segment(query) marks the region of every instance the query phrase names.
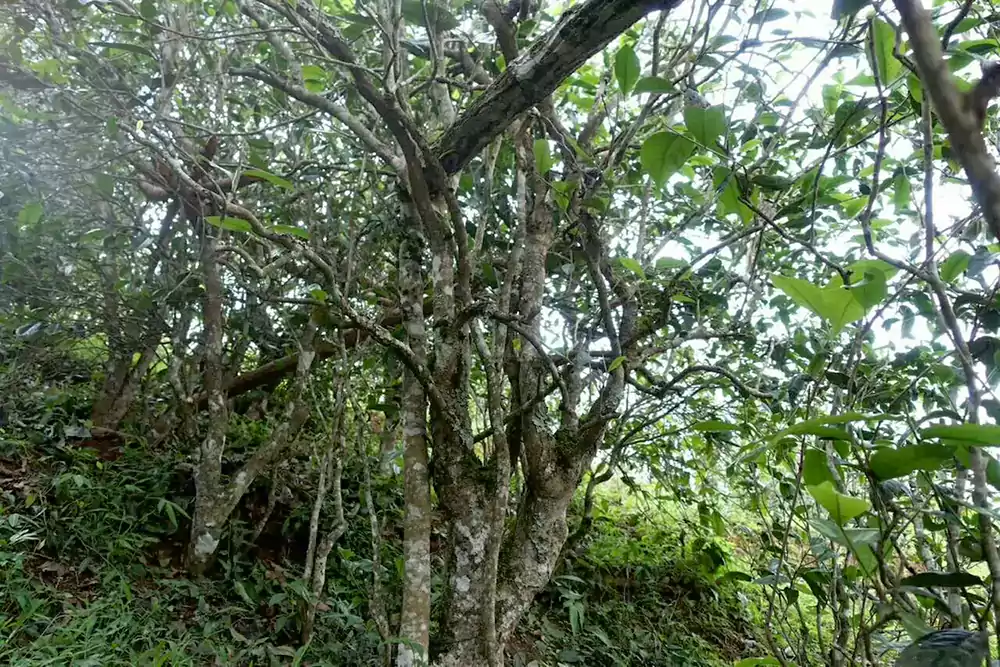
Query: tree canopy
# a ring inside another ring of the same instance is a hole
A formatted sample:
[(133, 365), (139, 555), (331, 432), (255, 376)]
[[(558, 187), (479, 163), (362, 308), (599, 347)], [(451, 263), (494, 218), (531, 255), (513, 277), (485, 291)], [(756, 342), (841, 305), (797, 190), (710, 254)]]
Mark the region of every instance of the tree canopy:
[[(218, 577), (248, 507), (257, 507), (249, 543), (266, 533), (279, 503), (302, 509), (303, 552), (287, 558), (295, 573), (298, 641), (306, 649), (340, 594), (327, 587), (328, 570), (361, 567), (368, 601), (356, 608), (379, 638), (381, 658), (399, 665), (500, 666), (520, 656), (519, 627), (550, 583), (593, 544), (602, 488), (614, 483), (621, 497), (669, 500), (689, 510), (711, 578), (757, 595), (759, 640), (737, 664), (886, 664), (896, 649), (936, 628), (1000, 628), (1000, 559), (995, 536), (1000, 401), (995, 394), (1000, 336), (1000, 177), (993, 162), (999, 45), (991, 3), (968, 0), (821, 3), (652, 0), (580, 0), (570, 5), (528, 0), (293, 0), (29, 0), (0, 6), (0, 361), (4, 441), (96, 450), (109, 471), (140, 452), (187, 482), (158, 492), (191, 582)], [(10, 497), (9, 516), (40, 517), (28, 493)]]

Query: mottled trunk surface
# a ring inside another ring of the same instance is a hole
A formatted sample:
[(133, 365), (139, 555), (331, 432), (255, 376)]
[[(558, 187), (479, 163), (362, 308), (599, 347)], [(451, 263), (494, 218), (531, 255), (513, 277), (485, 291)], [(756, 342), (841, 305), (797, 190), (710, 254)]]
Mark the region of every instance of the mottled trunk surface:
[(201, 262), (205, 291), (203, 306), (204, 334), (204, 374), (203, 381), (208, 400), (208, 423), (206, 433), (200, 447), (194, 473), (195, 499), (190, 538), (186, 558), (188, 570), (195, 576), (201, 576), (210, 566), (218, 545), (225, 518), (220, 511), (223, 499), (222, 476), (222, 459), (228, 422), (228, 412), (223, 384), (223, 346), (224, 326), (222, 305), (223, 289), (216, 253), (216, 239), (206, 235), (202, 241)]
[[(411, 370), (405, 369), (403, 377), (404, 496), (406, 510), (403, 526), (404, 585), (401, 606), (399, 635), (403, 640), (397, 647), (396, 667), (414, 667), (427, 664), (429, 643), (431, 578), (430, 539), (432, 513), (426, 436), (427, 404), (423, 386)], [(420, 244), (414, 239), (407, 239), (402, 245), (400, 256), (400, 283), (405, 327), (408, 343), (421, 364), (425, 361), (425, 328), (423, 314), (423, 277), (420, 266)]]

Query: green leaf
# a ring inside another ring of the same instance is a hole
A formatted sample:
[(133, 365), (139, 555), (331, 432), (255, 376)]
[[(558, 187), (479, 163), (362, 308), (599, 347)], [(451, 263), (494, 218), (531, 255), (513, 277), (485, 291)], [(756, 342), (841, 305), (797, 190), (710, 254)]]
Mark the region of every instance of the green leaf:
[(891, 25), (881, 19), (875, 18), (870, 23), (872, 33), (868, 43), (868, 56), (873, 69), (877, 74), (883, 87), (887, 87), (897, 79), (902, 69), (902, 64), (893, 54), (895, 39), (895, 31)]
[(738, 426), (730, 423), (716, 420), (704, 420), (706, 421), (697, 422), (691, 425), (691, 428), (696, 431), (703, 432), (729, 432), (738, 430)]
[(912, 73), (907, 76), (907, 87), (910, 95), (918, 104), (922, 102), (923, 98), (923, 87), (918, 77)]
[(545, 139), (538, 139), (534, 141), (533, 147), (535, 167), (538, 174), (543, 176), (553, 167), (553, 162), (548, 141)]
[(248, 593), (245, 586), (242, 582), (237, 580), (238, 581), (234, 581), (234, 588), (241, 599), (249, 605), (257, 605), (253, 599)]
[(826, 308), (824, 290), (808, 281), (792, 277), (787, 277), (775, 274), (771, 276), (773, 284), (796, 303), (808, 309), (815, 314), (822, 317)]
[(644, 271), (640, 262), (635, 259), (626, 257), (619, 258), (620, 264), (626, 269), (639, 276), (644, 279), (646, 278)]
[(307, 90), (314, 93), (318, 93), (325, 90), (330, 80), (330, 74), (322, 67), (315, 65), (304, 65), (301, 69), (304, 83)]
[(861, 280), (851, 285), (849, 289), (850, 293), (866, 312), (875, 306), (881, 304), (885, 299), (888, 293), (886, 278), (885, 274), (880, 271), (865, 271)]
[[(885, 276), (886, 280), (891, 279), (898, 271), (898, 269), (885, 261), (877, 259), (866, 259), (859, 260), (849, 265), (847, 268), (852, 274), (859, 276), (863, 276), (868, 272), (876, 271), (881, 273)], [(835, 277), (839, 280), (839, 275)], [(857, 281), (852, 279), (852, 283)]]
[(893, 184), (893, 200), (896, 213), (898, 214), (907, 209), (910, 203), (911, 190), (910, 181), (904, 173), (900, 172), (894, 177)]
[(403, 0), (401, 13), (407, 23), (424, 27), (429, 21), (435, 32), (442, 33), (452, 30), (460, 25), (459, 21), (447, 10), (445, 2), (440, 4), (424, 0)]
[(315, 65), (302, 65), (301, 70), (303, 79), (307, 81), (312, 80), (325, 82), (330, 79), (330, 74), (322, 67)]
[(858, 413), (847, 413), (840, 415), (819, 417), (797, 423), (769, 437), (770, 442), (776, 442), (789, 435), (802, 435), (802, 434), (823, 436), (827, 435), (827, 427), (831, 424), (842, 424), (860, 421), (876, 421), (888, 419), (888, 415), (865, 415)]
[(310, 234), (308, 230), (298, 227), (280, 224), (277, 224), (270, 227), (269, 231), (278, 234), (283, 234), (295, 236), (307, 240), (310, 238)]
[(753, 580), (751, 576), (741, 571), (731, 570), (719, 577), (718, 581), (721, 582), (733, 581), (742, 582), (749, 582)]
[(620, 356), (615, 358), (608, 367), (608, 373), (615, 370), (622, 366), (622, 365), (626, 360), (626, 356)]
[(972, 446), (992, 446), (1000, 444), (1000, 426), (993, 425), (973, 424), (966, 423), (958, 425), (937, 425), (926, 428), (921, 431), (922, 438), (935, 438), (959, 441)]
[(950, 255), (939, 267), (939, 274), (942, 280), (948, 283), (952, 282), (968, 268), (972, 256), (968, 253), (962, 250), (958, 250)]
[(662, 186), (676, 171), (682, 167), (695, 150), (695, 144), (685, 137), (669, 132), (659, 132), (649, 137), (643, 144), (640, 151), (640, 161), (644, 170), (653, 180), (657, 185)]
[(718, 201), (718, 208), (720, 217), (730, 214), (735, 214), (745, 223), (751, 221), (754, 212), (743, 202), (741, 187), (739, 180), (728, 167), (720, 165), (713, 170), (713, 183), (716, 188), (721, 188)]
[(155, 0), (141, 0), (139, 9), (141, 17), (148, 21), (155, 21), (157, 17), (157, 10)]
[(964, 588), (972, 586), (980, 586), (984, 584), (982, 579), (968, 572), (932, 572), (928, 571), (902, 578), (899, 583), (902, 586), (920, 587), (929, 588), (933, 587), (946, 588)]
[(725, 110), (723, 106), (715, 106), (704, 109), (693, 105), (689, 105), (684, 108), (684, 116), (686, 127), (702, 145), (709, 147), (714, 146), (715, 142), (727, 129), (726, 123)]
[(995, 488), (1000, 489), (1000, 461), (987, 454), (987, 479), (990, 485), (991, 485)]
[(833, 6), (832, 17), (834, 20), (838, 20), (846, 16), (850, 16), (855, 14), (863, 8), (871, 4), (871, 0), (834, 0)]
[(841, 146), (846, 142), (846, 138), (848, 134), (847, 130), (853, 126), (858, 125), (867, 113), (868, 109), (867, 105), (863, 102), (852, 100), (845, 100), (837, 109), (834, 115), (831, 138), (835, 140), (834, 142), (837, 147)]
[(99, 173), (96, 178), (96, 186), (99, 192), (106, 197), (110, 197), (113, 196), (115, 184), (114, 178), (108, 174), (104, 173)]
[(32, 226), (36, 224), (40, 221), (44, 211), (43, 206), (40, 202), (30, 202), (22, 208), (18, 215), (18, 221), (20, 225), (27, 226)]
[(882, 448), (874, 452), (870, 458), (869, 465), (874, 475), (879, 479), (883, 480), (906, 476), (918, 470), (931, 471), (939, 469), (944, 463), (953, 458), (955, 450), (951, 447), (930, 443), (924, 443), (916, 445), (893, 448)]
[(779, 660), (773, 657), (761, 657), (759, 658), (747, 658), (733, 662), (733, 667), (766, 667), (778, 665), (781, 666)]
[(846, 218), (853, 218), (859, 214), (867, 205), (870, 197), (867, 196), (853, 198), (842, 203), (842, 207)]
[(294, 185), (288, 180), (269, 172), (257, 169), (251, 169), (244, 172), (245, 175), (261, 179), (271, 183), (279, 187), (290, 190), (294, 189)]
[(210, 216), (206, 216), (204, 220), (207, 223), (220, 228), (232, 231), (249, 233), (253, 230), (250, 224), (247, 220), (232, 217)]
[(782, 191), (787, 189), (793, 185), (795, 180), (775, 175), (765, 174), (759, 174), (750, 179), (752, 183), (766, 190), (775, 191)]
[(647, 93), (658, 94), (670, 93), (675, 91), (674, 86), (667, 80), (660, 77), (643, 77), (638, 80), (634, 87), (633, 92), (637, 94)]
[(773, 275), (772, 282), (795, 302), (831, 323), (834, 334), (839, 333), (846, 324), (862, 318), (865, 313), (865, 308), (849, 291), (838, 286), (831, 288), (820, 288), (802, 279)]
[(830, 469), (826, 452), (814, 448), (810, 448), (805, 451), (803, 463), (803, 481), (806, 486), (813, 486), (834, 481), (833, 475)]
[(807, 487), (810, 494), (830, 515), (832, 520), (842, 527), (849, 521), (859, 516), (868, 510), (870, 506), (866, 500), (839, 493), (834, 487), (832, 482), (827, 481), (822, 484)]
[(755, 13), (749, 20), (749, 24), (760, 24), (765, 22), (777, 20), (788, 16), (789, 14), (788, 10), (773, 8), (769, 8)]
[(615, 75), (620, 89), (624, 95), (628, 95), (633, 89), (641, 74), (641, 68), (639, 60), (632, 46), (627, 45), (620, 48), (615, 56), (614, 69)]

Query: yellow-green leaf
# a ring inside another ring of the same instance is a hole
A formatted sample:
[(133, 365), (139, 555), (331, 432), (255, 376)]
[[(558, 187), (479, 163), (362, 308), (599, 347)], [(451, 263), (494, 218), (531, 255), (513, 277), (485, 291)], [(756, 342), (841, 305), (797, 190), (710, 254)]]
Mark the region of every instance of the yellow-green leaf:
[(294, 188), (293, 184), (288, 180), (266, 171), (258, 169), (251, 169), (244, 172), (246, 176), (255, 177), (268, 182), (279, 187), (290, 190)]
[(704, 109), (694, 105), (689, 105), (684, 108), (684, 116), (686, 127), (701, 144), (709, 147), (714, 146), (715, 142), (726, 130), (725, 108), (721, 106), (715, 106)]
[(810, 494), (830, 515), (831, 519), (842, 527), (849, 521), (859, 516), (868, 510), (870, 506), (868, 501), (843, 494), (835, 489), (832, 482), (828, 481), (821, 484), (806, 487)]
[(873, 69), (878, 75), (881, 84), (885, 87), (893, 83), (902, 71), (902, 63), (892, 54), (895, 42), (895, 30), (891, 25), (881, 19), (875, 18), (870, 23), (870, 33), (868, 43), (868, 56)]
[(659, 132), (646, 139), (640, 151), (640, 161), (643, 168), (658, 186), (662, 186), (677, 170), (681, 168), (694, 151), (695, 146), (688, 138), (669, 132)]
[(270, 231), (279, 234), (283, 234), (292, 235), (307, 240), (311, 237), (308, 230), (290, 225), (277, 224), (270, 227)]
[(641, 72), (641, 68), (639, 60), (632, 46), (627, 45), (620, 48), (616, 54), (615, 59), (614, 68), (616, 79), (623, 94), (627, 95), (631, 92), (639, 78)]
[(215, 216), (206, 216), (204, 220), (207, 223), (220, 228), (232, 231), (248, 233), (252, 231), (252, 227), (248, 221), (243, 219), (226, 216), (227, 217)]
[(959, 441), (972, 446), (991, 446), (1000, 445), (1000, 426), (995, 425), (973, 424), (967, 424), (931, 426), (922, 430), (921, 435), (925, 438), (935, 438)]

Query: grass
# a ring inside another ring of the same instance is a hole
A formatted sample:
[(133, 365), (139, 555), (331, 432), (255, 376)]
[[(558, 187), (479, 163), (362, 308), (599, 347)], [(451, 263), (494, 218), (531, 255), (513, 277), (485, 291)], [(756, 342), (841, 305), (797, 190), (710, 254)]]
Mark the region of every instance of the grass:
[[(237, 517), (223, 541), (218, 566), (208, 579), (189, 581), (180, 566), (191, 490), (186, 474), (176, 471), (177, 453), (147, 451), (134, 444), (119, 459), (104, 462), (91, 452), (42, 441), (3, 440), (0, 435), (0, 664), (17, 666), (62, 665), (333, 665), (346, 667), (379, 664), (380, 640), (367, 611), (371, 561), (365, 555), (369, 541), (367, 519), (357, 519), (331, 561), (327, 603), (321, 607), (313, 642), (305, 648), (297, 644), (299, 602), (309, 595), (298, 576), (304, 511), (290, 510), (270, 531), (282, 550), (253, 548), (242, 540), (250, 528)], [(755, 591), (721, 576), (740, 565), (729, 544), (708, 534), (687, 511), (664, 503), (622, 503), (622, 490), (609, 487), (601, 493), (595, 525), (585, 553), (562, 570), (534, 605), (509, 648), (511, 664), (619, 665), (717, 667), (742, 654), (744, 640), (754, 636)], [(384, 497), (398, 497), (397, 481), (381, 480)], [(385, 587), (395, 591), (400, 583), (390, 576)]]

